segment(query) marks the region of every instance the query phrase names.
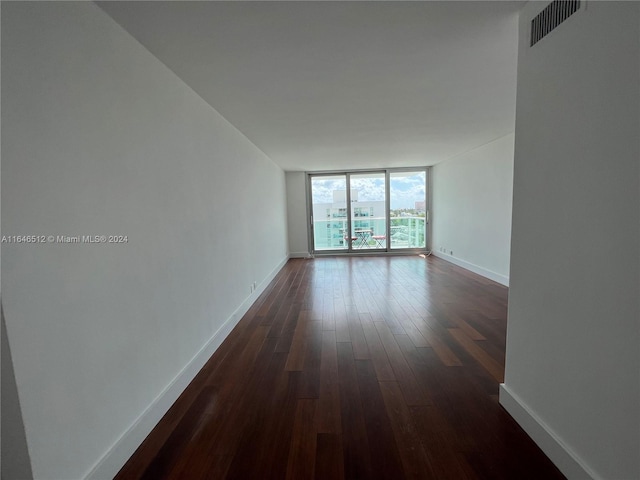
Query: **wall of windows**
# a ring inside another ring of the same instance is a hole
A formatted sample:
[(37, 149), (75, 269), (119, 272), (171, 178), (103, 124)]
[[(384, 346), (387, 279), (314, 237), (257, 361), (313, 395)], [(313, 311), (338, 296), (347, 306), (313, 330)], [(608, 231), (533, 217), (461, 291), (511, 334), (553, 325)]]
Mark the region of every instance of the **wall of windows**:
[(307, 174), (308, 186), (308, 208), (311, 250), (315, 253), (348, 252), (352, 253), (371, 251), (387, 252), (393, 250), (423, 250), (427, 248), (428, 222), (427, 168), (406, 170), (382, 170), (362, 172), (349, 172), (311, 173)]

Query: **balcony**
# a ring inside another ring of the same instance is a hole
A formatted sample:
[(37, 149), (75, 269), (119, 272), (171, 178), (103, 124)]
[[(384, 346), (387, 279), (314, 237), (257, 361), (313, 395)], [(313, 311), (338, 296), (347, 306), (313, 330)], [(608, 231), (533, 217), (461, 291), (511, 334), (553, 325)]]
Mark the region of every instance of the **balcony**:
[[(353, 220), (353, 233), (349, 236), (346, 219), (334, 218), (327, 220), (314, 221), (314, 243), (316, 251), (348, 250), (349, 240), (352, 244), (352, 251), (369, 250), (388, 250), (385, 217), (359, 217)], [(390, 249), (403, 249), (426, 248), (426, 230), (425, 217), (416, 216), (390, 217)]]

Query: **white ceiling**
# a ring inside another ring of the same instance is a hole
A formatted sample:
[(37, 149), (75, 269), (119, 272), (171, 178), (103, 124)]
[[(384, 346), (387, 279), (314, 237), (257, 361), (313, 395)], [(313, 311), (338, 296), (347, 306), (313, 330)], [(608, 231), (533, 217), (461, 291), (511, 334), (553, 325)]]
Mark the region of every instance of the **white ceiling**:
[(514, 131), (517, 51), (517, 13), (523, 2), (310, 2), (161, 2), (111, 1), (98, 4), (113, 18), (284, 170), (322, 170), (433, 165)]

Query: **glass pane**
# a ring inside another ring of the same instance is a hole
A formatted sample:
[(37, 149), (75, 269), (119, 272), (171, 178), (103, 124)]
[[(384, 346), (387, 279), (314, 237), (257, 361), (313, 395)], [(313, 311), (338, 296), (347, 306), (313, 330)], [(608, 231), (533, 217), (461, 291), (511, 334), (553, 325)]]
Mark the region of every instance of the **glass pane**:
[(351, 202), (351, 239), (353, 249), (386, 249), (386, 206), (385, 183), (385, 172), (381, 173), (359, 174), (350, 174)]
[(392, 249), (417, 248), (425, 248), (426, 244), (426, 172), (394, 172), (390, 174), (390, 245)]
[(313, 214), (313, 238), (315, 251), (330, 250), (346, 250), (348, 246), (345, 236), (348, 240), (347, 219), (346, 186), (346, 175), (336, 175), (334, 176), (316, 176), (311, 178), (311, 190)]

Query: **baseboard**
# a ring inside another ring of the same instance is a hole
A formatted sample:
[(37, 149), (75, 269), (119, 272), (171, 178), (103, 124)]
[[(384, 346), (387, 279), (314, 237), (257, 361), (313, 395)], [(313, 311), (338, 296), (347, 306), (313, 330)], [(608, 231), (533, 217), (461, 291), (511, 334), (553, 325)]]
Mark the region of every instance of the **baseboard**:
[(447, 261), (496, 282), (508, 287), (509, 285), (509, 277), (492, 271), (471, 263), (444, 253), (433, 250), (432, 255)]
[(602, 480), (602, 478), (592, 471), (588, 466), (569, 446), (565, 444), (555, 432), (512, 391), (504, 384), (500, 384), (499, 401), (504, 408), (515, 420), (558, 468), (568, 479), (583, 479)]
[(219, 347), (239, 321), (286, 263), (289, 257), (285, 257), (278, 264), (223, 324), (170, 383), (151, 403), (136, 420), (108, 450), (84, 478), (94, 480), (101, 480), (113, 478), (166, 413), (176, 400)]
[(256, 291), (249, 297), (245, 301), (238, 310), (239, 311), (243, 308), (247, 309), (241, 312), (240, 318), (248, 311), (251, 306), (255, 301), (262, 293), (284, 266), (290, 258), (289, 256), (285, 256), (272, 270), (261, 282), (256, 288)]
[(289, 254), (289, 258), (306, 258), (310, 256), (309, 252), (292, 252)]

